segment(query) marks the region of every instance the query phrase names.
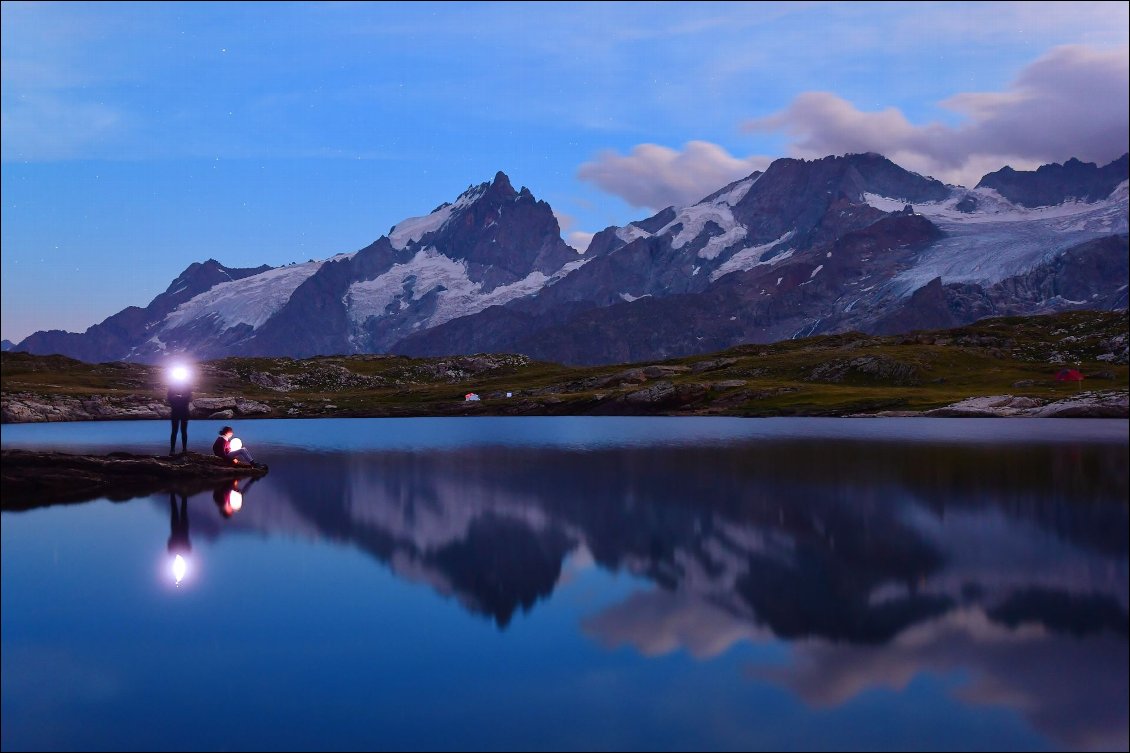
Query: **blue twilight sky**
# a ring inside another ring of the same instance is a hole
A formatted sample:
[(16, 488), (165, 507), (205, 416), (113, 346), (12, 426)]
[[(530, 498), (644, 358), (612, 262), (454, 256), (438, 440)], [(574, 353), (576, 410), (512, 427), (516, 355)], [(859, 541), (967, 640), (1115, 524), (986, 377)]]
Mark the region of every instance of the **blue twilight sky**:
[(358, 250), (406, 217), (421, 215), (501, 170), (554, 206), (568, 242), (583, 249), (589, 233), (646, 216), (669, 204), (689, 203), (777, 158), (878, 150), (910, 169), (964, 185), (1005, 164), (1024, 169), (1074, 156), (1103, 163), (1128, 150), (1128, 3), (279, 3), (2, 3), (2, 337), (18, 341), (36, 329), (82, 330), (128, 305), (145, 305), (191, 263), (212, 257), (230, 266), (277, 265)]

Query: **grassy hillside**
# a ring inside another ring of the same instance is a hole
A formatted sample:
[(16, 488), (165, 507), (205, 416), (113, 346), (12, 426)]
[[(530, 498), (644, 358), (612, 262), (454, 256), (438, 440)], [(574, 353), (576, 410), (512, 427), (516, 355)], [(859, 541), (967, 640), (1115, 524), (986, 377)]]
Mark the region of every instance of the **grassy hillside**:
[[(1055, 400), (1080, 388), (1054, 381), (1056, 370), (1068, 365), (1087, 374), (1083, 389), (1127, 389), (1127, 312), (1074, 312), (1050, 316), (990, 319), (957, 329), (883, 338), (853, 333), (760, 345), (741, 346), (717, 353), (644, 364), (576, 368), (535, 361), (516, 355), (488, 355), (425, 359), (372, 355), (309, 358), (229, 358), (197, 364), (196, 397), (239, 396), (271, 406), (274, 416), (354, 416), (504, 414), (572, 414), (840, 415), (881, 410), (919, 410), (942, 406), (971, 396), (1007, 394)], [(64, 357), (3, 353), (0, 389), (4, 398), (111, 397), (164, 400), (164, 368), (122, 363), (87, 364)], [(462, 395), (473, 390), (483, 398), (479, 403), (464, 403)]]

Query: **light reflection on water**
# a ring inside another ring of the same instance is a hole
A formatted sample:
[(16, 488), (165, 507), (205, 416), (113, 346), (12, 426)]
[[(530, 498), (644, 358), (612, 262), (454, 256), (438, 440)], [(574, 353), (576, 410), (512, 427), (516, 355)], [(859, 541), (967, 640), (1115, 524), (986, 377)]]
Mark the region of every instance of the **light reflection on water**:
[[(407, 421), (241, 422), (240, 429), (272, 469), (263, 480), (185, 499), (170, 493), (127, 504), (98, 502), (3, 514), (3, 747), (240, 748), (460, 747), (609, 748), (1120, 748), (1127, 746), (1127, 422), (811, 421), (683, 423), (684, 419), (428, 419)], [(155, 424), (102, 425), (80, 434), (68, 426), (41, 427), (32, 438), (3, 431), (5, 445), (68, 442), (107, 449)], [(187, 562), (179, 589), (170, 567), (178, 555)]]

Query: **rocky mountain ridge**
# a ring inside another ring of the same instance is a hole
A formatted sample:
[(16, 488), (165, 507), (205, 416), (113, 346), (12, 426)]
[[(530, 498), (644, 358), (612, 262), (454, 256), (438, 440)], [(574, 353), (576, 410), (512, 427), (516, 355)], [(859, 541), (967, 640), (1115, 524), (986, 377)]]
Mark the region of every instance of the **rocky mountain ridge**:
[(423, 216), (402, 221), (372, 244), (354, 253), (279, 268), (229, 269), (212, 260), (192, 266), (146, 308), (131, 307), (82, 333), (38, 332), (15, 347), (33, 353), (59, 353), (89, 361), (122, 360), (155, 363), (171, 358), (396, 353), (421, 357), (510, 351), (554, 362), (593, 364), (664, 358), (851, 329), (875, 334), (960, 325), (984, 317), (1127, 305), (1127, 157), (1100, 168), (1073, 160), (1027, 173), (1008, 169), (987, 175), (972, 191), (907, 171), (880, 155), (868, 153), (811, 160), (781, 159), (685, 208), (669, 207), (651, 217), (599, 232), (582, 255), (564, 243), (551, 207), (501, 173)]

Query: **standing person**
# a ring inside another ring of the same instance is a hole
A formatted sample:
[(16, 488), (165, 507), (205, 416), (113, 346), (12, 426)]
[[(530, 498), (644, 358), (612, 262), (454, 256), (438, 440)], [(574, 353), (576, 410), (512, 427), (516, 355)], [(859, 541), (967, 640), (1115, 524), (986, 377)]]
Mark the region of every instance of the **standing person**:
[(175, 454), (176, 438), (179, 426), (181, 437), (181, 454), (187, 453), (187, 425), (189, 418), (192, 399), (192, 390), (186, 375), (179, 380), (174, 372), (173, 383), (168, 387), (167, 400), (171, 410), (170, 456)]
[(219, 431), (219, 435), (213, 445), (213, 453), (219, 457), (237, 463), (244, 463), (254, 468), (263, 468), (261, 464), (256, 463), (247, 449), (243, 448), (232, 450), (230, 445), (234, 430), (229, 426), (224, 426)]

